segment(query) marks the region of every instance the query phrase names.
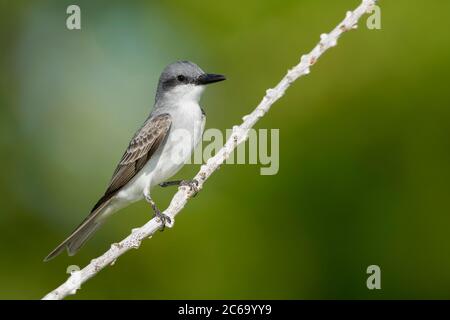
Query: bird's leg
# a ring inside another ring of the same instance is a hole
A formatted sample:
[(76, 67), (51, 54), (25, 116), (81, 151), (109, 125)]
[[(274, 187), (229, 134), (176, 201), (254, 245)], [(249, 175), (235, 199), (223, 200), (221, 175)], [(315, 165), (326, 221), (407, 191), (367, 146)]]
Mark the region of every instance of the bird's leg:
[(144, 196), (146, 200), (151, 206), (154, 212), (154, 216), (158, 218), (162, 223), (162, 225), (160, 231), (163, 231), (167, 222), (170, 224), (168, 225), (172, 224), (172, 219), (167, 215), (161, 212), (156, 205), (156, 204), (147, 192), (146, 193), (145, 191)]
[(183, 180), (174, 180), (176, 181), (171, 181), (163, 182), (159, 184), (162, 187), (175, 186), (179, 186)]
[(193, 192), (194, 196), (198, 193), (198, 181), (195, 179), (191, 179), (193, 180), (181, 180), (169, 181), (158, 184), (162, 187), (175, 186), (186, 186), (190, 187), (191, 191)]

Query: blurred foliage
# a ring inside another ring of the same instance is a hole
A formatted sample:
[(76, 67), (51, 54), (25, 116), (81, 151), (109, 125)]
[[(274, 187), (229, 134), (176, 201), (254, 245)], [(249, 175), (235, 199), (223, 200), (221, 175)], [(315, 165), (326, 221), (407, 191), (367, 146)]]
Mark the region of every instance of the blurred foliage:
[[(154, 237), (85, 284), (74, 299), (117, 299), (258, 298), (292, 299), (315, 298), (450, 298), (450, 185), (450, 99), (448, 74), (450, 68), (449, 1), (414, 2), (399, 0), (382, 2), (382, 29), (370, 31), (363, 22), (357, 31), (346, 34), (335, 48), (322, 58), (309, 75), (294, 84), (257, 127), (280, 129), (280, 172), (274, 176), (261, 176), (257, 165), (225, 165), (211, 178), (197, 198), (190, 202), (177, 219), (176, 228)], [(121, 211), (74, 257), (61, 256), (45, 265), (41, 260), (80, 222), (103, 191), (130, 137), (146, 117), (152, 105), (158, 75), (165, 65), (177, 59), (190, 59), (209, 72), (225, 73), (229, 80), (208, 89), (202, 102), (208, 115), (207, 126), (225, 129), (235, 124), (259, 102), (266, 89), (274, 85), (299, 58), (316, 44), (321, 33), (331, 30), (349, 9), (355, 8), (359, 0), (221, 1), (76, 1), (82, 12), (82, 31), (70, 31), (65, 28), (66, 7), (74, 1), (0, 1), (0, 137), (2, 177), (0, 181), (0, 252), (0, 299), (39, 298), (65, 280), (67, 265), (84, 265), (149, 218), (151, 211), (143, 201)], [(382, 269), (382, 291), (369, 291), (366, 287), (366, 268), (375, 263)], [(155, 190), (155, 197), (162, 208), (167, 205), (176, 189)], [(199, 165), (188, 165), (176, 177), (192, 177)]]

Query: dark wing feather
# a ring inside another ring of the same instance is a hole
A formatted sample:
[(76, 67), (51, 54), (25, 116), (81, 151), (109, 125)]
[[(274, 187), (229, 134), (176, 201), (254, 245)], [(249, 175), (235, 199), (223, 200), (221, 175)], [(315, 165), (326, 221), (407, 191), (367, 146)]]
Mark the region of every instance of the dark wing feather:
[(123, 155), (115, 171), (108, 187), (104, 195), (97, 203), (92, 210), (92, 213), (105, 202), (109, 200), (139, 172), (158, 148), (164, 139), (171, 126), (171, 118), (169, 114), (165, 113), (148, 119), (141, 128), (135, 135), (131, 141), (127, 149)]

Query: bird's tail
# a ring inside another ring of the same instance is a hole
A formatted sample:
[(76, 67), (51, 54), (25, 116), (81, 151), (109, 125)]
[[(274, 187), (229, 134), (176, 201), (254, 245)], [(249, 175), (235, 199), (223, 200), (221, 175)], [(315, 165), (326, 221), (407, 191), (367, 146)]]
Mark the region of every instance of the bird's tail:
[(90, 215), (70, 234), (70, 236), (54, 249), (43, 261), (48, 261), (52, 259), (58, 255), (66, 249), (69, 255), (69, 256), (73, 256), (84, 244), (94, 233), (102, 224), (104, 219), (102, 219), (103, 213), (107, 208), (108, 201), (93, 211), (92, 211)]

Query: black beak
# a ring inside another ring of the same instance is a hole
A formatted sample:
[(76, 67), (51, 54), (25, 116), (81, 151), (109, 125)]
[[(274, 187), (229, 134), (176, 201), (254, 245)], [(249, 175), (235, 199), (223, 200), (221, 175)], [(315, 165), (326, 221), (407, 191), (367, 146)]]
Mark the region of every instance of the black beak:
[(226, 79), (224, 75), (216, 74), (202, 74), (204, 75), (200, 75), (197, 79), (197, 84), (200, 85), (204, 85), (222, 81)]

